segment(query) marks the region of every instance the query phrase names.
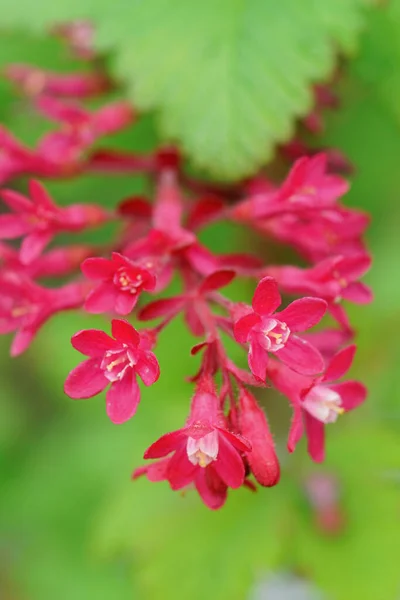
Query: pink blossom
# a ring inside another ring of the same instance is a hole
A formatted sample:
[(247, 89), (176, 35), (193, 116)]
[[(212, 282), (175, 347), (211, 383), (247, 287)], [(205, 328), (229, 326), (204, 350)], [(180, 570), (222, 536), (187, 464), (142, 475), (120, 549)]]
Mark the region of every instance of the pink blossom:
[(155, 289), (156, 279), (153, 269), (145, 267), (146, 263), (134, 262), (114, 251), (111, 260), (99, 257), (87, 258), (81, 265), (82, 271), (88, 278), (97, 282), (97, 286), (89, 293), (85, 303), (85, 309), (92, 313), (100, 313), (115, 310), (118, 314), (127, 315), (134, 309), (142, 290), (149, 291)]
[(33, 282), (27, 275), (13, 271), (5, 271), (0, 274), (0, 286), (1, 290), (0, 301), (0, 334), (16, 332), (11, 348), (11, 356), (17, 356), (26, 350), (44, 323), (57, 312), (80, 307), (83, 303), (85, 292), (84, 286), (80, 283), (71, 283), (56, 289), (45, 288)]
[(76, 333), (71, 339), (73, 347), (90, 358), (81, 363), (70, 372), (66, 380), (64, 388), (66, 394), (75, 399), (81, 399), (93, 397), (102, 391), (110, 384), (106, 397), (106, 412), (113, 423), (120, 424), (131, 418), (135, 413), (140, 400), (140, 391), (136, 378), (138, 374), (146, 386), (151, 385), (156, 382), (159, 376), (159, 366), (155, 355), (150, 351), (149, 338), (136, 330), (131, 324), (123, 320), (112, 320), (112, 337), (100, 330), (83, 330)]
[(172, 489), (177, 490), (187, 486), (193, 481), (204, 502), (212, 508), (217, 508), (214, 495), (209, 491), (218, 486), (222, 492), (226, 487), (237, 488), (244, 484), (245, 470), (240, 452), (250, 451), (250, 444), (242, 437), (228, 430), (215, 393), (200, 388), (194, 396), (190, 414), (185, 427), (176, 431), (164, 435), (147, 449), (144, 455), (144, 459), (159, 459), (174, 453), (165, 465), (165, 478), (170, 484)]
[(249, 342), (249, 352), (248, 356), (249, 366), (254, 375), (265, 382), (268, 353), (274, 353), (284, 362), (297, 371), (307, 374), (313, 374), (323, 371), (324, 363), (322, 357), (316, 348), (294, 333), (306, 330), (312, 327), (320, 321), (325, 313), (327, 305), (323, 299), (307, 297), (294, 301), (283, 311), (276, 313), (276, 309), (281, 303), (281, 298), (276, 281), (271, 277), (265, 277), (258, 285), (254, 294), (252, 305), (253, 310), (245, 308), (246, 314), (238, 319), (234, 325), (234, 331), (235, 339), (241, 343)]
[(14, 190), (1, 190), (0, 195), (4, 202), (12, 209), (14, 213), (0, 215), (0, 239), (11, 239), (25, 236), (20, 249), (20, 259), (23, 264), (28, 264), (38, 257), (56, 234), (64, 231), (76, 232), (90, 226), (97, 225), (108, 219), (106, 214), (98, 205), (76, 204), (63, 208), (57, 207), (43, 186), (37, 180), (31, 180), (29, 184), (30, 199)]
[(349, 369), (352, 363), (356, 349), (356, 345), (351, 345), (338, 352), (331, 360), (327, 367), (325, 374), (317, 378), (306, 377), (295, 372), (284, 365), (274, 362), (268, 366), (268, 375), (277, 389), (287, 395), (293, 406), (294, 412), (288, 442), (288, 451), (293, 452), (297, 443), (301, 437), (305, 426), (308, 441), (308, 452), (314, 461), (319, 462), (324, 461), (324, 425), (336, 421), (339, 415), (355, 408), (364, 402), (367, 392), (365, 386), (359, 382), (351, 380), (338, 383), (333, 383), (342, 377)]

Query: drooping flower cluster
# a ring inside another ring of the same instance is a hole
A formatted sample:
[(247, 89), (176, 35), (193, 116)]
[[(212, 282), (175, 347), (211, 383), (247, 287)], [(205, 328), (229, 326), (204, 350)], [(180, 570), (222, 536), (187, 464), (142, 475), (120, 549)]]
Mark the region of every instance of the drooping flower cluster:
[[(106, 389), (106, 413), (113, 423), (120, 424), (134, 416), (140, 400), (140, 382), (151, 387), (161, 374), (156, 356), (157, 341), (172, 320), (181, 314), (196, 341), (191, 354), (201, 354), (200, 370), (191, 379), (194, 389), (188, 419), (182, 428), (164, 434), (145, 451), (144, 458), (155, 460), (134, 470), (134, 478), (144, 475), (151, 481), (167, 481), (173, 491), (195, 486), (205, 504), (214, 510), (224, 504), (229, 488), (271, 486), (279, 482), (280, 466), (266, 413), (260, 404), (269, 400), (265, 389), (272, 387), (287, 398), (293, 410), (287, 446), (291, 453), (305, 432), (312, 460), (323, 461), (325, 426), (364, 401), (367, 392), (361, 383), (351, 380), (339, 381), (349, 370), (357, 347), (350, 343), (354, 333), (343, 301), (363, 304), (372, 301), (371, 290), (360, 280), (371, 263), (362, 238), (369, 216), (342, 203), (349, 185), (337, 172), (347, 171), (345, 161), (332, 151), (314, 154), (297, 137), (280, 150), (285, 157), (299, 156), (282, 183), (270, 180), (263, 172), (234, 186), (221, 186), (194, 179), (183, 170), (177, 148), (164, 148), (142, 155), (100, 145), (104, 136), (132, 126), (139, 115), (125, 100), (108, 103), (106, 94), (118, 86), (101, 68), (91, 47), (91, 27), (81, 23), (57, 27), (54, 31), (89, 67), (83, 72), (60, 75), (27, 65), (10, 65), (4, 73), (39, 113), (57, 124), (31, 150), (4, 128), (0, 128), (0, 197), (3, 203), (0, 221), (0, 333), (15, 333), (10, 353), (17, 356), (27, 348), (44, 323), (56, 313), (72, 308), (110, 317), (112, 336), (97, 328), (80, 331), (71, 338), (72, 345), (87, 358), (66, 377), (65, 392), (74, 399), (91, 398)], [(80, 199), (63, 208), (50, 196), (42, 180), (78, 177), (86, 173), (146, 175), (152, 199), (133, 196), (107, 208)], [(267, 236), (271, 255), (271, 241), (287, 244), (299, 253), (299, 264), (277, 264), (250, 253), (215, 254), (201, 243), (198, 232), (215, 221), (228, 221), (245, 226), (252, 236), (259, 233), (259, 247)], [(117, 225), (116, 235), (97, 247), (87, 244), (54, 245), (58, 240), (112, 222)], [(233, 301), (221, 290), (237, 277), (253, 280), (254, 294), (250, 303)], [(318, 110), (304, 122), (313, 132), (321, 127), (320, 107), (336, 103), (324, 88), (316, 88)], [(229, 357), (222, 334), (230, 336), (247, 355), (248, 368)], [(174, 278), (181, 282), (180, 293), (156, 298)], [(104, 97), (104, 105), (93, 111), (84, 102), (94, 96)], [(29, 177), (26, 194), (12, 188), (16, 182), (24, 187), (23, 177)], [(322, 328), (326, 312), (333, 318), (336, 327)], [(148, 329), (138, 329), (137, 321), (158, 321)], [(298, 296), (289, 302), (286, 296)]]

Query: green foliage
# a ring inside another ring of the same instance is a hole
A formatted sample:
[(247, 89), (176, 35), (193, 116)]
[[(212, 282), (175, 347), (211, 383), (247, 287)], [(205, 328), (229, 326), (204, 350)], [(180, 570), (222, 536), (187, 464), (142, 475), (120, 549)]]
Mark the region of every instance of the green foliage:
[(116, 74), (126, 82), (135, 104), (142, 109), (157, 109), (162, 130), (166, 138), (178, 140), (197, 165), (219, 178), (234, 179), (251, 173), (271, 156), (276, 142), (289, 139), (295, 118), (305, 114), (312, 106), (310, 83), (326, 78), (333, 69), (336, 50), (352, 51), (362, 23), (361, 10), (365, 0), (338, 0), (325, 2), (286, 0), (277, 3), (273, 0), (227, 0), (198, 2), (183, 0), (134, 0), (119, 7), (104, 1), (83, 2), (76, 0), (59, 2), (20, 0), (12, 5), (8, 3), (2, 17), (4, 24), (42, 31), (43, 26), (68, 18), (89, 17), (96, 22), (98, 29), (98, 43), (101, 48), (113, 50)]

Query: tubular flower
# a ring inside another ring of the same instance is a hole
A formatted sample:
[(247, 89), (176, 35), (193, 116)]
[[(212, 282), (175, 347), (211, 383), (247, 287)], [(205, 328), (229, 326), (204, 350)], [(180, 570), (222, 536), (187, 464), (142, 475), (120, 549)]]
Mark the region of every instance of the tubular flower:
[(112, 337), (99, 330), (84, 330), (77, 333), (72, 337), (71, 342), (74, 348), (89, 358), (72, 370), (66, 380), (64, 388), (66, 394), (75, 399), (89, 398), (98, 394), (111, 384), (106, 395), (106, 407), (108, 416), (113, 422), (118, 424), (126, 421), (134, 415), (140, 400), (140, 391), (136, 378), (138, 374), (146, 386), (151, 385), (156, 382), (159, 376), (159, 366), (156, 358), (149, 348), (148, 338), (142, 335), (127, 322), (122, 320), (112, 320)]
[(363, 384), (353, 380), (336, 383), (334, 382), (339, 379), (348, 371), (352, 363), (356, 349), (355, 345), (351, 345), (338, 352), (330, 361), (324, 375), (314, 379), (303, 376), (282, 365), (275, 362), (268, 367), (268, 375), (275, 386), (283, 393), (287, 395), (293, 406), (294, 412), (288, 442), (288, 449), (292, 452), (303, 433), (305, 427), (308, 440), (308, 451), (314, 461), (319, 462), (324, 461), (324, 425), (335, 422), (340, 414), (354, 409), (364, 402), (368, 391)]
[(237, 434), (233, 433), (227, 429), (225, 419), (219, 407), (219, 400), (213, 392), (200, 390), (195, 395), (192, 401), (191, 411), (185, 427), (176, 431), (164, 435), (147, 449), (144, 455), (144, 459), (158, 459), (173, 454), (166, 465), (165, 478), (170, 484), (172, 489), (177, 490), (186, 486), (193, 482), (204, 501), (207, 505), (209, 489), (221, 481), (226, 487), (237, 488), (243, 485), (245, 476), (245, 467), (240, 453), (251, 449), (249, 442)]
[(249, 366), (253, 374), (265, 382), (268, 353), (274, 353), (284, 362), (297, 371), (307, 374), (314, 374), (322, 371), (324, 367), (324, 362), (318, 350), (308, 342), (299, 337), (294, 333), (309, 329), (321, 320), (327, 308), (326, 302), (319, 298), (304, 298), (294, 301), (283, 311), (276, 313), (276, 309), (281, 303), (281, 298), (276, 281), (271, 277), (264, 277), (257, 286), (252, 303), (252, 310), (237, 320), (234, 325), (234, 331), (235, 339), (241, 343), (249, 342), (249, 352), (248, 356)]

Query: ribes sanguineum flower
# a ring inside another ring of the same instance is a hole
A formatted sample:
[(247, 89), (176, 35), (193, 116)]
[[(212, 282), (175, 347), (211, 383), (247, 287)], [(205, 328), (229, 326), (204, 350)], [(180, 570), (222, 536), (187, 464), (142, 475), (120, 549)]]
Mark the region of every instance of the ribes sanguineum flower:
[(100, 224), (107, 219), (106, 213), (97, 205), (77, 204), (62, 208), (56, 206), (45, 188), (36, 180), (31, 180), (29, 186), (30, 198), (12, 190), (4, 190), (0, 192), (2, 199), (15, 213), (0, 215), (0, 239), (11, 239), (24, 236), (20, 251), (20, 259), (24, 264), (28, 264), (37, 258), (57, 233), (64, 232), (75, 232), (91, 226)]
[(83, 330), (75, 334), (71, 340), (73, 347), (89, 358), (72, 370), (66, 380), (64, 388), (67, 395), (75, 399), (89, 398), (96, 395), (102, 391), (110, 384), (106, 397), (106, 407), (109, 418), (115, 423), (122, 423), (131, 418), (135, 413), (140, 400), (140, 390), (136, 378), (138, 374), (146, 386), (152, 385), (159, 378), (159, 366), (156, 358), (151, 350), (148, 336), (141, 334), (130, 324), (123, 320), (114, 319), (112, 323), (112, 337), (100, 330)]
[(281, 298), (276, 281), (271, 277), (266, 277), (261, 280), (256, 289), (253, 297), (252, 308), (235, 322), (234, 333), (236, 340), (241, 343), (249, 343), (248, 359), (250, 368), (254, 375), (260, 379), (265, 380), (269, 352), (277, 355), (281, 360), (294, 369), (305, 374), (312, 374), (321, 372), (324, 367), (324, 362), (318, 350), (308, 342), (299, 337), (294, 333), (309, 329), (320, 321), (325, 313), (327, 305), (323, 299), (306, 297), (292, 302), (287, 308), (280, 312), (275, 312), (281, 303)]
[(288, 450), (293, 452), (305, 428), (308, 440), (308, 451), (313, 460), (319, 462), (324, 461), (324, 425), (336, 421), (339, 415), (355, 408), (364, 402), (367, 392), (365, 386), (359, 382), (352, 380), (336, 383), (349, 369), (352, 363), (356, 349), (356, 345), (351, 345), (338, 352), (330, 361), (324, 375), (316, 378), (307, 377), (295, 372), (286, 366), (273, 361), (268, 366), (268, 375), (275, 387), (287, 396), (292, 404), (294, 412), (288, 440)]
[(156, 459), (163, 458), (173, 453), (166, 466), (165, 477), (173, 489), (179, 490), (193, 482), (206, 504), (208, 504), (207, 493), (210, 489), (210, 481), (222, 481), (225, 487), (238, 488), (243, 484), (245, 476), (245, 469), (241, 452), (250, 451), (251, 447), (248, 441), (239, 435), (229, 431), (217, 397), (209, 387), (200, 386), (193, 398), (190, 415), (184, 428), (164, 435), (147, 449), (144, 455), (144, 459)]
[(100, 313), (115, 310), (117, 314), (126, 315), (133, 310), (143, 290), (148, 291), (153, 290), (156, 284), (154, 269), (146, 268), (146, 262), (133, 261), (118, 253), (114, 252), (111, 259), (99, 257), (87, 258), (80, 267), (87, 278), (98, 282), (97, 286), (89, 293), (85, 303), (85, 309), (92, 313)]

